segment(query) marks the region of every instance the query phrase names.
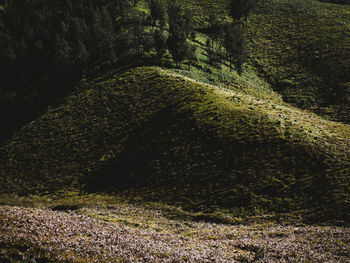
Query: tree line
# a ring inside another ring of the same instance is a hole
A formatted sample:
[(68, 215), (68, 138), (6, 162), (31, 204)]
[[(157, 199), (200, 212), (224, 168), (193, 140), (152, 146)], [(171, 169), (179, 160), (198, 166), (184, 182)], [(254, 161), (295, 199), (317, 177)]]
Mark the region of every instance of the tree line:
[[(149, 0), (149, 14), (134, 8), (139, 1), (135, 0), (24, 0), (4, 0), (3, 7), (0, 18), (0, 68), (2, 73), (10, 79), (12, 84), (21, 86), (30, 84), (44, 75), (51, 76), (58, 75), (73, 78), (87, 68), (127, 56), (140, 55), (153, 49), (160, 59), (168, 49), (177, 65), (186, 59), (190, 66), (195, 60), (194, 54), (196, 47), (189, 42), (188, 38), (195, 35), (193, 29), (193, 21), (191, 11), (185, 8), (184, 4), (180, 1)], [(238, 22), (222, 31), (218, 26), (217, 20), (211, 19), (210, 35), (213, 44), (215, 39), (223, 38), (229, 59), (240, 64), (243, 57), (244, 39), (242, 29)], [(230, 13), (234, 20), (239, 21), (242, 17), (246, 17), (256, 0), (231, 0)], [(152, 26), (154, 30), (144, 30)], [(21, 75), (19, 79), (13, 77)]]
[(244, 31), (244, 26), (251, 11), (257, 4), (260, 0), (231, 0), (229, 3), (228, 13), (233, 21), (228, 23), (226, 20), (220, 19), (216, 14), (209, 14), (209, 26), (206, 31), (208, 38), (206, 44), (207, 55), (209, 64), (213, 66), (219, 67), (223, 60), (224, 59), (228, 60), (230, 64), (230, 69), (234, 65), (239, 75), (242, 75), (242, 66), (246, 57), (246, 43)]

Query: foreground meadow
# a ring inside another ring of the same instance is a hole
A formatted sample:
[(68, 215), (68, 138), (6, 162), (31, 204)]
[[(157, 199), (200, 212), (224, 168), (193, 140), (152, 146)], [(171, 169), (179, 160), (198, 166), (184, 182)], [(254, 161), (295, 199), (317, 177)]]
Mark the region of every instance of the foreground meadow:
[(350, 229), (345, 227), (327, 226), (314, 226), (297, 223), (287, 224), (266, 218), (238, 221), (231, 224), (216, 223), (185, 218), (165, 207), (154, 208), (124, 203), (120, 205), (108, 207), (81, 207), (74, 210), (58, 210), (4, 206), (0, 206), (0, 262), (7, 262), (350, 262)]

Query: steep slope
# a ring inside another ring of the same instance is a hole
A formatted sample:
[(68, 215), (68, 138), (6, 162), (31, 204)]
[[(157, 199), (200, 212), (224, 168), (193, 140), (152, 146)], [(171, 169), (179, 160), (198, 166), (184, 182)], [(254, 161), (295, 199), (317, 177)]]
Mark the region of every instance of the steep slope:
[(12, 137), (1, 150), (0, 177), (1, 193), (17, 192), (22, 194), (52, 192), (70, 187), (82, 188), (86, 191), (128, 191), (145, 197), (179, 204), (191, 209), (226, 208), (237, 214), (244, 213), (277, 212), (311, 208), (325, 208), (325, 214), (345, 219), (349, 217), (350, 137), (350, 126), (325, 120), (311, 113), (294, 108), (282, 102), (279, 97), (268, 89), (240, 80), (228, 87), (215, 87), (156, 67), (146, 67), (130, 70), (121, 74), (110, 74), (95, 80), (63, 101), (59, 106), (50, 110), (40, 118), (25, 126)]

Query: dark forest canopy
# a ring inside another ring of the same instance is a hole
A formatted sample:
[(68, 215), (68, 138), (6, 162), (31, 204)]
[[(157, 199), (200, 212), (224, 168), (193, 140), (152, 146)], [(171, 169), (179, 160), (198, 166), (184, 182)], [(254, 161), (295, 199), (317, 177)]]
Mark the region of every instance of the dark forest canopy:
[[(157, 47), (160, 43), (154, 44), (155, 40), (159, 40), (159, 34), (153, 34), (147, 33), (146, 26), (153, 26), (157, 29), (164, 30), (169, 16), (169, 51), (178, 63), (190, 57), (186, 49), (192, 50), (186, 41), (192, 30), (192, 16), (179, 0), (170, 3), (160, 0), (149, 0), (150, 14), (134, 8), (138, 1), (118, 0), (53, 0), (49, 1), (45, 0), (28, 1), (18, 0), (5, 0), (3, 5), (4, 9), (1, 15), (0, 46), (0, 68), (3, 73), (11, 82), (11, 88), (30, 85), (44, 76), (54, 77), (58, 75), (61, 80), (63, 75), (67, 79), (74, 79), (84, 70), (127, 56), (143, 53)], [(247, 6), (238, 1), (232, 1), (232, 10), (238, 10), (239, 16), (247, 16)], [(239, 19), (236, 13), (234, 19)], [(20, 75), (22, 78), (13, 78)]]
[(1, 55), (2, 69), (7, 71), (8, 76), (21, 72), (25, 81), (29, 82), (39, 75), (51, 73), (58, 70), (61, 74), (64, 69), (67, 75), (71, 70), (78, 71), (85, 67), (89, 63), (96, 63), (115, 58), (115, 49), (120, 49), (122, 27), (130, 21), (130, 4), (127, 0), (114, 1), (74, 0), (33, 1), (7, 0), (5, 4), (5, 11), (2, 16), (3, 28), (1, 38)]
[[(60, 98), (71, 91), (76, 81), (80, 79), (83, 71), (90, 71), (99, 66), (112, 61), (123, 54), (128, 54), (124, 49), (132, 50), (144, 40), (139, 33), (136, 42), (135, 32), (141, 32), (142, 18), (132, 7), (132, 3), (126, 0), (111, 1), (83, 0), (38, 0), (34, 1), (14, 0), (5, 0), (2, 4), (0, 16), (0, 70), (2, 78), (1, 92), (9, 96), (1, 96), (1, 101), (0, 117), (5, 118), (5, 125), (8, 130), (1, 131), (1, 139), (20, 127), (20, 124), (32, 118), (49, 105), (54, 103)], [(5, 117), (11, 115), (15, 118)], [(140, 23), (135, 22), (141, 19)], [(141, 50), (138, 46), (136, 50)]]

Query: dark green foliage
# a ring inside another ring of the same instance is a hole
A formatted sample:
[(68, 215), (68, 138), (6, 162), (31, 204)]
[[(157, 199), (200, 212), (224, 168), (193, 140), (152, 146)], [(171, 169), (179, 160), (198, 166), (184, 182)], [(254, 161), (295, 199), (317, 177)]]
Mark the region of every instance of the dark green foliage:
[(230, 61), (230, 67), (233, 63), (234, 64), (236, 69), (241, 76), (242, 70), (242, 65), (245, 59), (245, 41), (244, 32), (243, 34), (242, 26), (238, 24), (233, 24), (235, 25), (229, 26), (227, 27), (225, 31), (224, 45), (226, 49), (229, 61)]
[(241, 20), (242, 18), (247, 19), (251, 11), (256, 5), (259, 0), (230, 0), (229, 11), (229, 13), (234, 20), (237, 21)]
[(218, 68), (222, 67), (221, 66), (221, 52), (224, 35), (224, 25), (222, 21), (220, 21), (218, 16), (212, 13), (209, 17), (209, 26), (206, 32), (209, 38), (207, 39), (206, 46), (206, 50), (209, 64)]
[(159, 25), (162, 29), (166, 24), (167, 20), (167, 4), (166, 0), (151, 0), (150, 3), (150, 12), (152, 19), (153, 24), (155, 24), (159, 21)]
[(190, 39), (193, 41), (197, 40), (196, 39), (196, 32), (195, 31), (191, 31), (190, 35)]
[(190, 67), (194, 65), (197, 61), (196, 53), (197, 47), (196, 45), (191, 44), (187, 42), (186, 41), (186, 45), (189, 45), (186, 47), (187, 51), (186, 58), (187, 60), (188, 70), (190, 70)]
[(131, 0), (132, 3), (134, 7), (136, 6), (139, 1), (140, 3), (140, 0)]
[(137, 54), (141, 54), (143, 53), (143, 49), (142, 44), (144, 43), (144, 39), (143, 22), (142, 17), (141, 17), (136, 14), (132, 14), (131, 21), (131, 26), (130, 24), (131, 30), (131, 41), (133, 49), (137, 51), (136, 52)]
[(153, 36), (156, 50), (158, 58), (161, 58), (165, 53), (167, 49), (167, 41), (168, 37), (166, 33), (166, 31), (157, 29), (157, 30), (154, 31)]
[(215, 42), (219, 40), (223, 37), (224, 33), (224, 29), (223, 22), (219, 20), (218, 16), (214, 15), (216, 14), (211, 14), (209, 17), (209, 27), (207, 33), (211, 40), (211, 46), (214, 47)]
[(219, 68), (220, 66), (221, 60), (220, 53), (219, 55), (216, 49), (215, 50), (215, 45), (212, 45), (212, 43), (208, 37), (206, 44), (206, 51), (208, 59), (208, 63), (212, 66)]
[(185, 9), (185, 7), (178, 1), (176, 1), (171, 3), (168, 9), (169, 23), (169, 30), (168, 47), (171, 54), (175, 62), (180, 66), (180, 62), (186, 59), (186, 57), (189, 53), (188, 49), (189, 45), (186, 42), (192, 29), (193, 24), (192, 21), (192, 16), (189, 10)]
[(211, 42), (209, 38), (208, 38), (206, 42), (206, 50), (208, 59), (208, 63), (211, 65), (213, 65), (215, 60), (214, 59), (214, 54)]
[[(108, 0), (103, 1), (89, 0), (58, 0), (46, 1), (42, 0), (34, 1), (10, 0), (0, 10), (0, 68), (2, 75), (2, 91), (8, 96), (3, 96), (1, 101), (0, 116), (3, 116), (8, 124), (0, 133), (0, 141), (22, 125), (21, 119), (28, 121), (50, 104), (54, 103), (70, 91), (83, 72), (92, 72), (103, 65), (112, 64), (116, 58), (121, 59), (134, 54), (142, 54), (153, 47), (153, 41), (150, 33), (146, 33), (144, 29), (144, 18), (134, 10), (128, 0), (120, 0), (116, 1)], [(26, 108), (13, 110), (18, 102), (23, 106), (33, 104), (42, 106)], [(19, 121), (12, 127), (12, 120), (8, 120), (10, 115)], [(26, 97), (27, 103), (20, 102)], [(12, 114), (7, 113), (11, 108)]]

